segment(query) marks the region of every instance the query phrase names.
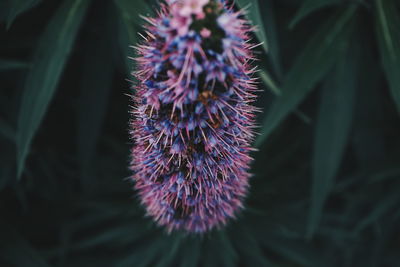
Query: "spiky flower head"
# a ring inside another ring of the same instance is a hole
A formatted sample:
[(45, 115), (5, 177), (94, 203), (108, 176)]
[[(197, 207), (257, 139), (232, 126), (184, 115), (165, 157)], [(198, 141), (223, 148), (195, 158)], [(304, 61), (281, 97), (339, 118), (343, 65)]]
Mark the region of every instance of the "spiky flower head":
[(255, 97), (256, 79), (252, 77), (255, 69), (250, 65), (253, 60), (249, 34), (252, 29), (244, 19), (241, 11), (237, 12), (223, 1), (211, 0), (166, 0), (156, 18), (147, 18), (146, 34), (144, 42), (138, 46), (137, 70), (133, 73), (139, 82), (136, 86), (131, 134), (135, 144), (132, 150), (132, 160), (131, 167), (136, 188), (148, 214), (160, 225), (166, 226), (169, 231), (182, 229), (191, 232), (204, 232), (218, 226), (223, 225), (243, 207), (243, 200), (248, 188), (251, 143), (253, 139), (254, 117), (255, 108), (251, 104)]

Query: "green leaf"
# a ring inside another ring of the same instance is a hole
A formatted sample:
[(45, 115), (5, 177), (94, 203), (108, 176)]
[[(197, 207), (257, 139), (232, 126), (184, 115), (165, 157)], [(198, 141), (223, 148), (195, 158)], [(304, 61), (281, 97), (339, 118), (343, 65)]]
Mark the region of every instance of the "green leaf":
[(17, 69), (28, 68), (29, 66), (29, 64), (28, 63), (14, 60), (8, 60), (0, 59), (0, 72), (3, 71), (5, 71)]
[(39, 3), (42, 0), (11, 0), (10, 2), (9, 0), (7, 23), (6, 27), (9, 29), (16, 18), (19, 15), (25, 12)]
[(262, 43), (263, 48), (267, 54), (268, 50), (268, 43), (266, 33), (266, 31), (263, 23), (261, 11), (258, 0), (237, 0), (238, 5), (242, 8), (246, 9), (247, 13), (246, 15), (249, 20), (255, 25), (258, 27), (258, 28), (255, 33), (257, 37)]
[(260, 5), (260, 9), (263, 14), (262, 18), (263, 18), (264, 25), (268, 25), (265, 28), (266, 35), (268, 36), (268, 52), (267, 56), (268, 56), (271, 62), (273, 68), (278, 80), (282, 80), (282, 71), (280, 51), (280, 47), (279, 38), (275, 13), (276, 12), (275, 5), (273, 0), (263, 0), (259, 1)]
[(147, 4), (143, 1), (118, 0), (114, 0), (117, 7), (118, 7), (122, 23), (120, 23), (119, 34), (119, 42), (124, 58), (126, 66), (127, 74), (131, 73), (132, 66), (131, 59), (134, 55), (134, 50), (130, 46), (136, 45), (138, 41), (138, 32), (139, 26), (145, 22), (140, 16), (150, 16), (153, 12), (149, 8)]
[(334, 16), (323, 25), (309, 42), (303, 52), (296, 59), (286, 78), (282, 87), (282, 93), (275, 101), (272, 105), (263, 123), (263, 127), (260, 135), (256, 142), (256, 146), (260, 147), (269, 135), (289, 113), (293, 111), (296, 107), (326, 74), (331, 68), (338, 58), (343, 52), (351, 32), (351, 20), (356, 8), (352, 6), (341, 12), (338, 16)]
[(383, 110), (384, 102), (383, 100), (384, 96), (381, 89), (381, 72), (377, 71), (377, 67), (379, 67), (379, 58), (369, 56), (375, 52), (375, 48), (374, 43), (370, 41), (369, 29), (365, 27), (363, 35), (365, 37), (358, 42), (363, 44), (362, 49), (362, 56), (359, 64), (360, 72), (355, 115), (356, 119), (353, 124), (354, 131), (352, 131), (352, 146), (357, 162), (358, 168), (366, 170), (374, 166), (379, 166), (386, 160), (387, 154), (385, 151), (385, 138), (384, 134), (386, 122), (384, 118)]
[(397, 106), (398, 111), (400, 112), (400, 36), (400, 15), (395, 4), (398, 1), (388, 0), (383, 1), (381, 0), (376, 0), (376, 30), (381, 56), (382, 62), (390, 88), (392, 96)]
[(270, 75), (269, 73), (264, 70), (260, 70), (259, 75), (261, 79), (264, 83), (274, 94), (279, 95), (281, 94), (281, 90), (273, 79)]
[(28, 266), (31, 267), (47, 267), (49, 266), (45, 261), (38, 253), (15, 229), (8, 225), (0, 222), (0, 235), (1, 236), (0, 251), (2, 252), (0, 255), (0, 262), (4, 264), (5, 263), (7, 264), (3, 266), (24, 267)]
[[(113, 6), (108, 3), (102, 9), (98, 9), (96, 24), (92, 27), (101, 30), (94, 33), (90, 38), (91, 42), (87, 45), (85, 54), (80, 94), (78, 101), (77, 128), (78, 132), (77, 137), (77, 152), (85, 176), (91, 174), (91, 165), (96, 152), (96, 147), (100, 134), (106, 112), (114, 74), (114, 52), (117, 50), (114, 39), (114, 35), (117, 24), (114, 14)], [(93, 181), (89, 179), (85, 179), (87, 183), (93, 186)]]
[(298, 11), (297, 10), (296, 14), (289, 24), (289, 28), (291, 29), (295, 27), (295, 25), (299, 22), (304, 18), (313, 12), (319, 9), (339, 3), (342, 0), (305, 0)]
[(400, 197), (398, 193), (398, 190), (394, 192), (387, 192), (385, 198), (379, 200), (373, 208), (369, 211), (367, 216), (358, 222), (358, 223), (355, 229), (354, 228), (354, 233), (357, 235), (363, 230), (370, 225), (377, 221), (390, 211), (390, 210), (397, 211), (400, 203)]
[(332, 74), (327, 80), (322, 91), (316, 130), (313, 157), (313, 176), (311, 202), (309, 213), (307, 232), (307, 236), (311, 238), (317, 228), (321, 218), (324, 204), (332, 188), (334, 179), (338, 171), (349, 136), (353, 114), (353, 108), (355, 100), (357, 68), (355, 64), (354, 53), (347, 53), (345, 57), (338, 62)]
[(149, 7), (149, 5), (143, 0), (134, 1), (128, 0), (114, 0), (115, 3), (117, 7), (118, 7), (122, 17), (126, 20), (133, 24), (138, 24), (136, 25), (143, 24), (145, 21), (140, 17), (143, 16), (150, 16), (154, 13), (153, 12)]
[(26, 158), (33, 138), (43, 118), (56, 89), (59, 80), (72, 47), (83, 17), (90, 0), (66, 0), (54, 15), (40, 39), (40, 41), (34, 55), (33, 66), (27, 77), (21, 103), (18, 123), (17, 142), (17, 176), (20, 177), (23, 171)]

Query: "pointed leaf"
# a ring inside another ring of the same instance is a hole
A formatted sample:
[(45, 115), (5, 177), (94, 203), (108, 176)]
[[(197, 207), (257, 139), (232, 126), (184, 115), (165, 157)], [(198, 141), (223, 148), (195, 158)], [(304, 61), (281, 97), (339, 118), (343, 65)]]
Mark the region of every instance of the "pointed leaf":
[(264, 70), (260, 70), (259, 75), (261, 79), (264, 83), (274, 94), (279, 95), (281, 94), (281, 90), (273, 79), (270, 75), (269, 73)]
[(262, 42), (263, 49), (264, 49), (267, 54), (268, 50), (268, 43), (266, 33), (263, 22), (262, 17), (260, 6), (258, 0), (237, 0), (237, 2), (240, 8), (242, 8), (246, 9), (247, 13), (246, 15), (249, 20), (253, 23), (253, 25), (257, 26), (258, 28), (255, 33), (260, 42)]
[(351, 123), (353, 116), (353, 108), (355, 100), (356, 82), (357, 73), (354, 61), (354, 55), (349, 53), (346, 57), (342, 59), (338, 62), (332, 75), (328, 78), (321, 95), (321, 99), (316, 129), (316, 135), (314, 144), (313, 161), (313, 176), (311, 202), (311, 207), (309, 212), (307, 236), (312, 237), (318, 225), (322, 215), (322, 210), (326, 199), (332, 189), (334, 179), (338, 171), (349, 136)]
[[(114, 71), (114, 51), (116, 50), (114, 38), (114, 34), (116, 27), (114, 11), (108, 3), (103, 9), (99, 10), (97, 14), (101, 13), (97, 18), (95, 27), (102, 30), (97, 32), (90, 38), (91, 42), (87, 46), (84, 60), (83, 75), (79, 99), (77, 122), (78, 123), (77, 146), (78, 157), (85, 174), (89, 174), (92, 161), (96, 152), (96, 146), (100, 135), (101, 129), (106, 112)], [(93, 181), (87, 181), (88, 183), (93, 184)]]
[(400, 36), (400, 14), (395, 4), (398, 1), (388, 0), (376, 0), (376, 27), (377, 37), (381, 54), (381, 58), (392, 96), (397, 106), (398, 111), (400, 112)]
[(138, 29), (140, 29), (139, 25), (145, 22), (140, 16), (148, 16), (152, 14), (152, 12), (144, 1), (117, 0), (115, 0), (115, 3), (118, 8), (121, 20), (119, 31), (119, 42), (124, 58), (126, 66), (127, 73), (130, 74), (131, 70), (132, 63), (130, 58), (134, 57), (134, 50), (130, 46), (136, 45), (138, 41)]
[(150, 16), (154, 13), (153, 12), (149, 7), (145, 0), (132, 1), (130, 0), (114, 0), (115, 3), (117, 7), (118, 7), (122, 17), (126, 20), (133, 24), (142, 24), (146, 22), (140, 17), (143, 16)]
[(391, 193), (387, 193), (387, 195), (384, 199), (380, 199), (378, 203), (372, 208), (366, 217), (359, 221), (354, 231), (356, 235), (370, 225), (377, 221), (390, 211), (390, 210), (397, 211), (400, 204), (400, 197), (397, 190), (396, 194), (392, 192)]
[(8, 60), (0, 59), (0, 71), (5, 71), (24, 68), (30, 67), (28, 63), (14, 60)]
[(279, 36), (278, 36), (276, 16), (275, 13), (276, 12), (275, 5), (273, 0), (263, 0), (259, 1), (260, 7), (260, 11), (263, 15), (262, 16), (264, 25), (268, 25), (265, 28), (266, 35), (268, 36), (268, 53), (267, 55), (270, 59), (273, 68), (278, 80), (282, 80), (282, 71), (280, 49)]
[(314, 37), (310, 41), (305, 49), (297, 58), (293, 66), (289, 72), (282, 87), (282, 94), (275, 101), (272, 105), (263, 123), (263, 127), (260, 135), (256, 142), (258, 148), (265, 140), (268, 136), (280, 123), (289, 113), (293, 111), (296, 107), (325, 75), (331, 68), (338, 57), (342, 54), (348, 40), (351, 30), (351, 19), (355, 11), (355, 7), (351, 6), (339, 14), (339, 17), (335, 16), (330, 19), (322, 26)]
[(66, 0), (56, 13), (49, 23), (47, 28), (41, 37), (37, 48), (34, 55), (33, 65), (26, 80), (19, 116), (17, 138), (17, 154), (18, 178), (22, 173), (27, 155), (33, 138), (44, 116), (48, 106), (53, 96), (68, 56), (71, 50), (81, 22), (90, 0)]
[(289, 25), (290, 30), (291, 29), (299, 22), (305, 17), (315, 11), (322, 8), (339, 3), (342, 0), (305, 0), (299, 10), (297, 12), (295, 16), (291, 21)]
[(9, 1), (7, 23), (7, 28), (10, 28), (11, 25), (14, 21), (17, 16), (25, 12), (39, 3), (42, 0), (11, 0), (13, 1)]
[[(366, 38), (362, 39), (358, 42), (363, 44), (362, 51), (363, 57), (361, 57), (359, 65), (360, 73), (365, 73), (359, 80), (359, 85), (357, 89), (357, 97), (355, 115), (356, 119), (354, 122), (354, 131), (352, 131), (352, 145), (359, 169), (366, 170), (374, 166), (378, 166), (387, 160), (387, 154), (385, 151), (385, 139), (384, 134), (386, 122), (384, 118), (383, 106), (385, 102), (382, 98), (384, 97), (381, 91), (381, 73), (377, 71), (377, 65), (379, 65), (377, 57), (368, 56), (374, 53), (375, 49), (374, 44), (370, 41), (368, 34), (363, 34)], [(365, 31), (370, 31), (366, 27)], [(348, 179), (344, 181), (350, 181)]]

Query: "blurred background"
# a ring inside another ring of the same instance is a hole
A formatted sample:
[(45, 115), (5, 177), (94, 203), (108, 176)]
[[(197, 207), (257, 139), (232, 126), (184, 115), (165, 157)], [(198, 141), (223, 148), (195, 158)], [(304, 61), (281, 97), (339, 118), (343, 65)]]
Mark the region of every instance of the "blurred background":
[(287, 267), (316, 266), (395, 267), (400, 263), (400, 0), (236, 0), (237, 7), (247, 7), (248, 17), (259, 29), (254, 39), (265, 43), (258, 48), (261, 93), (257, 105), (265, 111), (259, 115), (260, 135), (255, 144), (260, 151), (254, 153), (253, 176), (244, 211), (224, 228), (199, 237), (177, 232), (169, 235), (146, 217), (128, 178), (129, 150), (132, 144), (128, 134), (132, 61), (127, 58), (135, 53), (129, 46), (137, 43), (144, 22), (139, 15), (153, 15), (159, 4), (156, 0), (0, 0), (0, 266), (46, 267), (81, 266), (160, 266), (276, 266)]

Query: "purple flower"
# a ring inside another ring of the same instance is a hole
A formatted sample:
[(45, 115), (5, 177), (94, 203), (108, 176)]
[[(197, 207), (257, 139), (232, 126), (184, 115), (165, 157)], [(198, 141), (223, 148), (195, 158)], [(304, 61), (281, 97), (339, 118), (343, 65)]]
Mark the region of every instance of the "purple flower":
[(132, 150), (132, 159), (131, 168), (134, 172), (133, 179), (140, 198), (149, 215), (160, 225), (167, 227), (168, 231), (179, 230), (202, 233), (218, 226), (222, 226), (240, 210), (248, 188), (251, 143), (254, 137), (254, 114), (256, 110), (251, 104), (255, 99), (255, 95), (257, 80), (253, 78), (254, 68), (251, 63), (254, 59), (251, 49), (250, 36), (251, 26), (243, 19), (242, 12), (236, 12), (222, 1), (212, 0), (167, 0), (156, 18), (147, 18), (146, 35), (144, 42), (138, 46), (137, 70), (133, 73), (139, 82), (135, 87), (133, 118), (131, 123), (132, 135), (135, 145)]

